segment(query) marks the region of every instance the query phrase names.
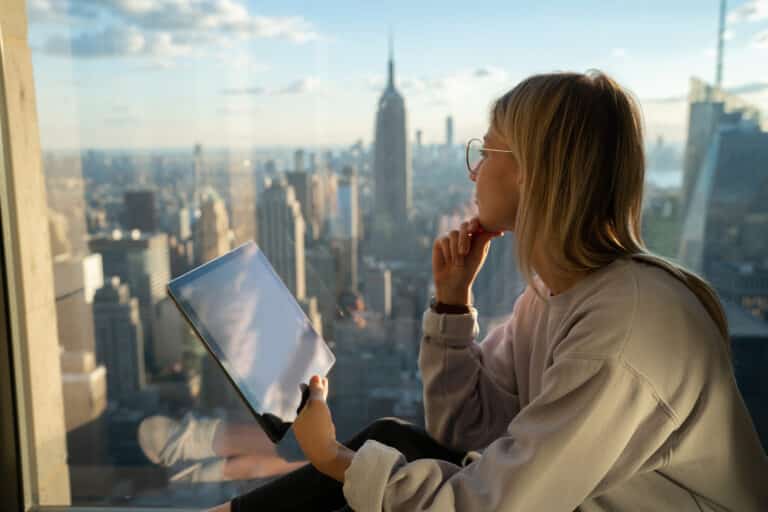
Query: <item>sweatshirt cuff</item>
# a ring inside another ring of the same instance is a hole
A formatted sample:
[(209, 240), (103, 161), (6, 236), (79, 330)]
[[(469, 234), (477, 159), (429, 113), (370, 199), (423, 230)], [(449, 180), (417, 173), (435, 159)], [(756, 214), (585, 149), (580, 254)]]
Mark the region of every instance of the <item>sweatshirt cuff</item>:
[(399, 467), (407, 463), (403, 454), (396, 449), (374, 440), (369, 439), (358, 449), (344, 475), (343, 493), (350, 508), (357, 512), (378, 512), (382, 510), (385, 490), (390, 477)]
[(479, 333), (479, 329), (477, 321), (478, 312), (476, 308), (470, 307), (470, 313), (464, 314), (441, 314), (435, 313), (430, 307), (425, 311), (423, 317), (422, 324), (423, 336), (431, 338), (438, 339), (449, 345), (465, 345), (475, 339)]

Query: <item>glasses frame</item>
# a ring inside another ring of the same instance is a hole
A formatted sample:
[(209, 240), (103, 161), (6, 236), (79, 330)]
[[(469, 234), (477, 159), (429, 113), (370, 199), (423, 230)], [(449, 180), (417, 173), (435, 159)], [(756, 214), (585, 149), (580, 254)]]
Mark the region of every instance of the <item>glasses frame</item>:
[(470, 164), (470, 160), (469, 153), (470, 146), (474, 141), (478, 141), (481, 145), (480, 151), (496, 152), (505, 153), (513, 153), (513, 150), (507, 150), (491, 148), (484, 147), (484, 141), (479, 138), (472, 138), (467, 141), (466, 146), (466, 163), (469, 174), (474, 179), (478, 174), (480, 166), (485, 157), (483, 157), (477, 165), (475, 170), (473, 170)]

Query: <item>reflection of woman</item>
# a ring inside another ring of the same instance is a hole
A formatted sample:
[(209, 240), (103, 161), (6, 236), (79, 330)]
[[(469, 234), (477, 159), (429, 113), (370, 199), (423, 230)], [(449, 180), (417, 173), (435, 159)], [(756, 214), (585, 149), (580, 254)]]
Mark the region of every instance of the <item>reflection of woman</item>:
[[(734, 380), (727, 345), (727, 324), (716, 296), (701, 279), (644, 251), (639, 229), (644, 179), (644, 163), (640, 111), (630, 96), (605, 74), (560, 74), (532, 76), (495, 101), (478, 161), (467, 158), (479, 208), (478, 216), (435, 242), (433, 270), (438, 302), (425, 315), (419, 361), (424, 387), (427, 434), (393, 420), (380, 420), (346, 443), (338, 443), (323, 396), (327, 383), (314, 383), (317, 400), (311, 400), (294, 425), (298, 440), (311, 464), (231, 502), (232, 510), (334, 510), (347, 503), (354, 511), (415, 511), (730, 510), (749, 511), (768, 510), (767, 461)], [(485, 258), (491, 239), (502, 231), (513, 231), (518, 241), (518, 263), (530, 282), (505, 324), (495, 327), (481, 343), (474, 343), (477, 313), (470, 305), (470, 288)]]

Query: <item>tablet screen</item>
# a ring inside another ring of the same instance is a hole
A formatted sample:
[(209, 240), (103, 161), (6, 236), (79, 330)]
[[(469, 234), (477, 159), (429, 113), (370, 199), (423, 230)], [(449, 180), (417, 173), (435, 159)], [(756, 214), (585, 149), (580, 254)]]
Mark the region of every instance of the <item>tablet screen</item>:
[(293, 422), (301, 399), (300, 383), (307, 383), (313, 374), (325, 376), (335, 362), (335, 357), (255, 242), (248, 242), (227, 254), (209, 262), (170, 282), (168, 288), (170, 294), (255, 414), (272, 414), (284, 422)]

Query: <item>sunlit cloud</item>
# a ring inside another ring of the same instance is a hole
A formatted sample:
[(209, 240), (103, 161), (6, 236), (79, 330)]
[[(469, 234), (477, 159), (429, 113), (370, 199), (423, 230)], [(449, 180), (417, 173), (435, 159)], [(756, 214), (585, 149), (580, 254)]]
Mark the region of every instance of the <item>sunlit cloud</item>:
[[(251, 14), (245, 5), (232, 0), (30, 0), (29, 9), (31, 22), (54, 24), (59, 23), (84, 29), (74, 35), (56, 35), (49, 38), (44, 47), (48, 54), (80, 57), (105, 56), (113, 57), (130, 56), (183, 56), (191, 54), (194, 48), (201, 50), (231, 45), (233, 41), (253, 39), (282, 39), (301, 44), (321, 38), (310, 23), (301, 16), (264, 16)], [(102, 17), (113, 21), (113, 25), (100, 31), (87, 31), (93, 23), (80, 23)], [(99, 51), (91, 47), (97, 42), (103, 42), (109, 49)], [(70, 46), (73, 51), (62, 51)]]
[(767, 19), (768, 19), (768, 0), (749, 0), (742, 5), (735, 8), (728, 14), (727, 19), (728, 23), (753, 22), (761, 21)]
[(161, 58), (174, 58), (191, 54), (193, 50), (192, 46), (178, 43), (172, 34), (164, 32), (145, 33), (135, 27), (108, 27), (101, 31), (95, 32), (81, 33), (73, 37), (54, 36), (48, 39), (43, 48), (44, 52), (50, 55), (57, 55), (87, 58), (136, 56), (147, 56)]

